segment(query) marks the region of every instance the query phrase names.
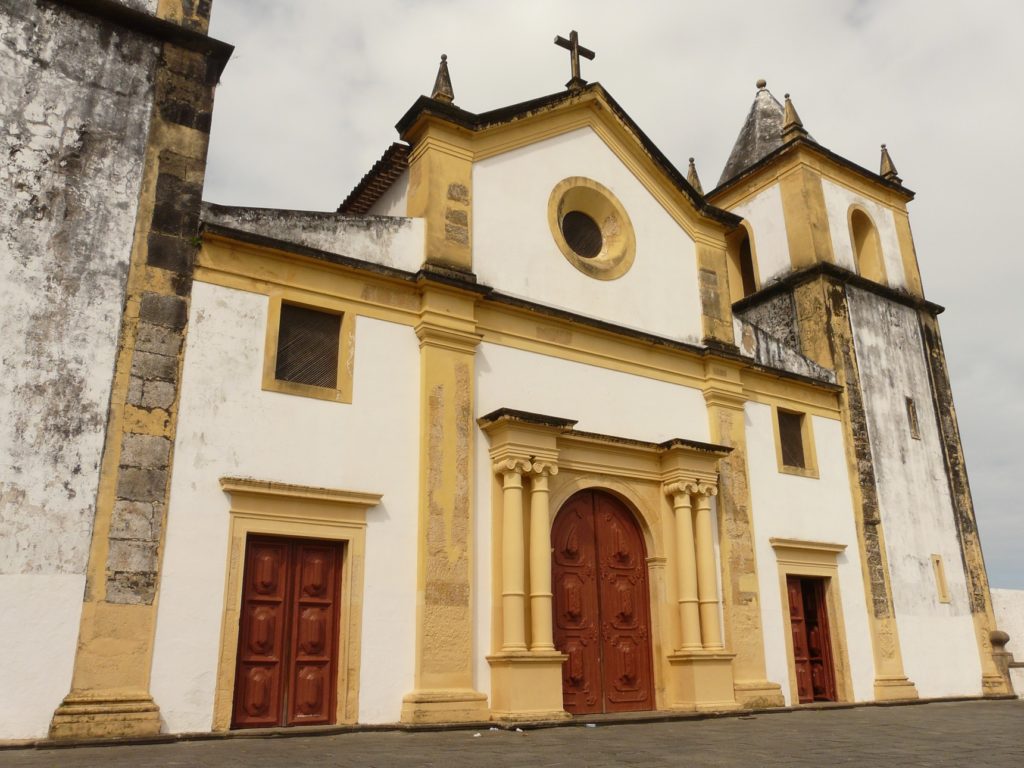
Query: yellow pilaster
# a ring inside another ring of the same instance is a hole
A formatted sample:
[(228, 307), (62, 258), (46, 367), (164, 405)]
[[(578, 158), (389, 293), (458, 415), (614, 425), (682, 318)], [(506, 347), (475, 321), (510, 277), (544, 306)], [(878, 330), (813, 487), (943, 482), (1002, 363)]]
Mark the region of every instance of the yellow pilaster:
[(754, 546), (754, 526), (746, 459), (747, 453), (744, 414), (744, 398), (739, 369), (719, 361), (709, 361), (706, 371), (705, 399), (707, 404), (711, 441), (732, 448), (731, 454), (719, 460), (718, 507), (719, 527), (723, 534), (720, 538), (720, 553), (726, 646), (736, 655), (733, 664), (736, 700), (744, 707), (768, 707), (785, 705), (780, 684), (767, 680), (757, 564)]
[(915, 296), (923, 298), (924, 294), (918, 261), (909, 221), (909, 216), (905, 208), (893, 209), (893, 214), (907, 288), (908, 292)]
[(696, 243), (699, 285), (701, 297), (703, 333), (705, 339), (727, 344), (734, 344), (729, 279), (729, 270), (724, 237), (720, 242), (709, 243), (700, 241)]
[(471, 219), (472, 213), (472, 154), (467, 135), (452, 126), (430, 122), (414, 138), (409, 160), (409, 177), (407, 203), (407, 216), (424, 219), (426, 232), (424, 262), (464, 271), (472, 271)]
[(472, 549), (472, 495), (474, 426), (474, 357), (479, 338), (475, 329), (473, 294), (422, 279), (421, 318), (415, 329), (420, 342), (421, 374), (420, 486), (419, 493), (415, 689), (403, 698), (401, 720), (410, 723), (482, 721), (490, 718), (485, 695), (474, 690), (473, 670)]
[(829, 225), (820, 175), (807, 166), (800, 165), (779, 179), (791, 263), (794, 270), (808, 267), (819, 262), (835, 263)]

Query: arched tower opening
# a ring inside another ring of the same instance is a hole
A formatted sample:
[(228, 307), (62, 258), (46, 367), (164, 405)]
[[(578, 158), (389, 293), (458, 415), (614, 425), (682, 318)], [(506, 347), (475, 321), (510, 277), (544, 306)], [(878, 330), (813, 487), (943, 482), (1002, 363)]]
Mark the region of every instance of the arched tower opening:
[(757, 289), (757, 280), (750, 237), (746, 228), (741, 225), (730, 237), (727, 244), (727, 249), (729, 264), (730, 290), (730, 298), (733, 303), (754, 293)]
[(854, 208), (851, 212), (850, 219), (850, 227), (856, 263), (859, 274), (867, 279), (883, 284), (886, 282), (886, 277), (879, 236), (876, 228), (867, 214), (858, 208)]

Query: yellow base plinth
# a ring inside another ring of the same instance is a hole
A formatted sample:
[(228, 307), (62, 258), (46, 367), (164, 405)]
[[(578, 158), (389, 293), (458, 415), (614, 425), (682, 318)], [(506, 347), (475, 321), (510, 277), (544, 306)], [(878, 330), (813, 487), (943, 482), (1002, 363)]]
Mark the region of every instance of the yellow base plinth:
[(751, 709), (760, 709), (785, 706), (785, 699), (779, 684), (766, 680), (759, 680), (755, 681), (737, 681), (734, 686), (734, 694), (737, 702), (742, 708)]
[(406, 695), (403, 699), (400, 722), (412, 724), (453, 723), (464, 722), (484, 722), (490, 719), (486, 695), (471, 689), (439, 689), (415, 691)]
[(990, 675), (983, 675), (982, 682), (982, 692), (984, 696), (998, 695), (1002, 695), (1014, 692), (1012, 687), (1008, 679), (999, 674), (992, 674)]
[(735, 700), (732, 662), (735, 654), (716, 651), (677, 652), (668, 657), (672, 680), (671, 691), (672, 699), (670, 708), (683, 711), (724, 711), (738, 709), (740, 705)]
[(895, 700), (918, 699), (919, 695), (913, 682), (905, 677), (898, 677), (880, 676), (875, 678), (874, 685), (874, 695), (876, 701), (890, 701)]
[(557, 652), (500, 654), (487, 657), (491, 667), (491, 715), (493, 719), (505, 721), (539, 721), (562, 720), (571, 717), (563, 708), (562, 681), (562, 666), (567, 656)]
[(70, 693), (55, 712), (48, 735), (53, 739), (88, 739), (122, 737), (141, 737), (158, 735), (161, 729), (159, 709), (147, 693), (107, 692), (97, 693)]

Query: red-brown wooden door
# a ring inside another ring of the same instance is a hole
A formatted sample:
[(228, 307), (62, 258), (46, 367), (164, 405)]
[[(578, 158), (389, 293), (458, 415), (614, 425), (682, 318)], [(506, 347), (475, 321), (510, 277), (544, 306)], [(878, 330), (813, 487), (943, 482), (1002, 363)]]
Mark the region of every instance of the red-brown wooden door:
[(825, 579), (787, 576), (787, 587), (798, 698), (800, 703), (819, 701), (836, 701), (836, 689), (825, 595)]
[(332, 724), (335, 718), (338, 618), (342, 548), (340, 542), (250, 536), (247, 542), (237, 661), (232, 728)]
[(645, 548), (640, 530), (629, 510), (616, 498), (602, 491), (589, 490), (576, 493), (560, 510), (552, 530), (553, 555), (554, 629), (555, 646), (569, 657), (563, 667), (563, 698), (565, 709), (573, 714), (651, 710), (654, 706), (648, 589)]

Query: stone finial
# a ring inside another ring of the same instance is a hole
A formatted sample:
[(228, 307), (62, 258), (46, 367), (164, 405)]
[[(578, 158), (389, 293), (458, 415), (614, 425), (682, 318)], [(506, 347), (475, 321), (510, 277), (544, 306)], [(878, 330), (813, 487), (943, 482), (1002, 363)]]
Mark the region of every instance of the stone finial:
[(902, 184), (902, 179), (900, 178), (885, 144), (883, 143), (881, 147), (880, 175), (886, 180), (894, 182), (898, 184)]
[(446, 103), (452, 104), (454, 99), (454, 94), (447, 63), (447, 54), (442, 54), (431, 97), (432, 99)]
[(800, 136), (806, 137), (808, 133), (804, 127), (800, 118), (790, 98), (790, 94), (786, 93), (785, 98), (784, 118), (782, 129), (782, 137), (784, 142), (790, 141)]
[(704, 193), (695, 165), (695, 159), (690, 156), (687, 177), (687, 181), (699, 194), (703, 195)]
[(759, 91), (767, 89), (767, 82), (764, 78), (756, 80), (756, 86)]

